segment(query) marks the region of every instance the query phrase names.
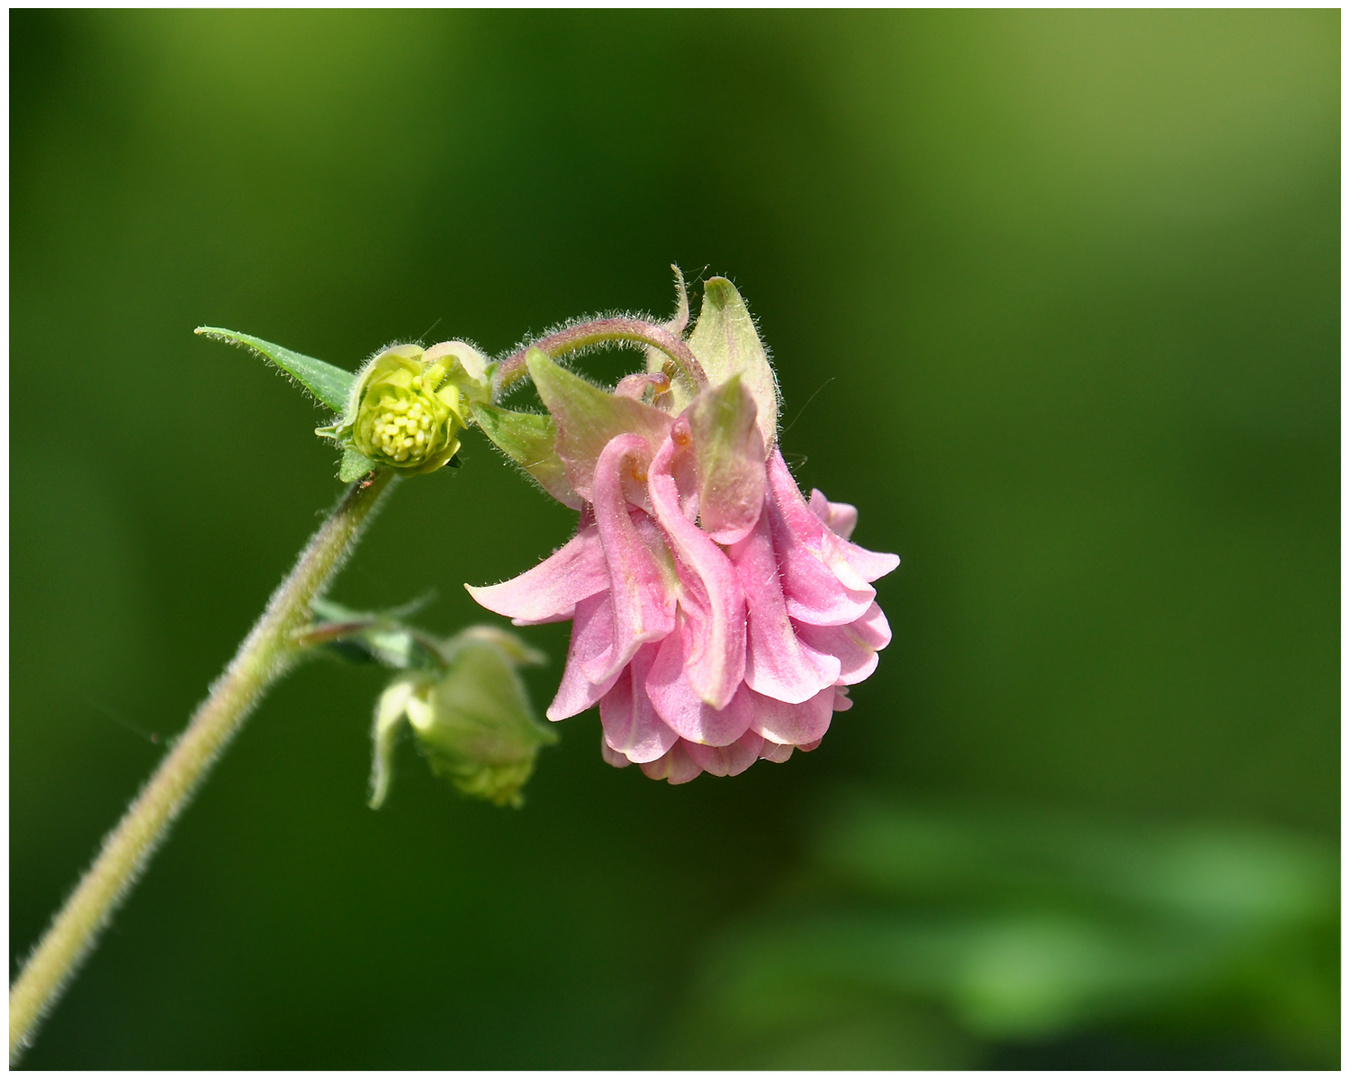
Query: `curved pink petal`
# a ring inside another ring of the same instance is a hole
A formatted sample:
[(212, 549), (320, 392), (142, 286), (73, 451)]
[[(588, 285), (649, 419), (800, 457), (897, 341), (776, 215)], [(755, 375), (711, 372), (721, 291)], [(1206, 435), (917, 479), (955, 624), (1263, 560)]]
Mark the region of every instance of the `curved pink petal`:
[(518, 576), (498, 585), (479, 587), (464, 585), (472, 597), (486, 609), (511, 618), (514, 624), (520, 626), (560, 621), (572, 618), (576, 603), (607, 589), (610, 584), (610, 576), (598, 530), (594, 524), (584, 524), (573, 539), (541, 563)]
[(832, 711), (839, 712), (847, 711), (852, 708), (854, 703), (849, 696), (847, 687), (836, 687), (835, 692), (835, 698)]
[(794, 747), (789, 744), (778, 744), (765, 739), (762, 744), (759, 756), (761, 760), (765, 760), (775, 763), (783, 763), (791, 757)]
[(789, 619), (780, 581), (767, 515), (762, 515), (753, 532), (732, 547), (730, 554), (747, 600), (748, 628), (745, 671), (745, 683), (757, 693), (789, 703), (800, 703), (808, 700), (825, 687), (834, 685), (840, 675), (840, 661), (826, 651), (803, 649)]
[(687, 651), (683, 666), (689, 682), (701, 700), (716, 709), (728, 707), (743, 679), (745, 667), (745, 599), (735, 569), (724, 552), (696, 525), (684, 516), (672, 467), (677, 455), (676, 443), (668, 437), (650, 466), (648, 490), (657, 519), (687, 575), (683, 575), (686, 590), (679, 603), (687, 618)]
[(609, 747), (602, 737), (601, 744), (602, 759), (612, 766), (618, 768), (624, 768), (628, 766), (632, 763), (625, 755)]
[(688, 755), (705, 771), (716, 776), (735, 776), (749, 768), (759, 758), (764, 742), (763, 737), (749, 730), (738, 741), (726, 746), (707, 746), (689, 743), (685, 745)]
[(548, 720), (557, 721), (578, 714), (593, 706), (611, 688), (618, 677), (617, 672), (606, 681), (595, 683), (585, 675), (585, 668), (614, 647), (613, 616), (607, 593), (580, 600), (576, 606), (567, 662), (557, 694), (546, 712)]
[(742, 736), (750, 726), (753, 718), (752, 692), (741, 683), (725, 709), (717, 710), (703, 701), (694, 689), (687, 675), (683, 658), (685, 650), (677, 632), (664, 640), (646, 677), (645, 688), (658, 716), (681, 737), (691, 742), (717, 746), (728, 745)]
[(604, 743), (628, 762), (642, 763), (656, 760), (668, 752), (679, 737), (658, 716), (646, 691), (646, 676), (659, 648), (655, 644), (642, 646), (613, 686), (600, 701), (600, 714), (604, 732)]
[[(851, 571), (864, 583), (870, 583), (890, 573), (900, 565), (900, 557), (894, 554), (873, 552), (849, 541), (835, 536), (833, 540), (833, 546)], [(838, 562), (832, 562), (837, 574), (848, 584), (839, 568)]]
[(689, 755), (687, 743), (682, 740), (674, 745), (668, 753), (658, 760), (639, 765), (643, 772), (651, 779), (666, 779), (673, 785), (686, 783), (697, 777), (702, 771), (702, 767)]
[(778, 556), (783, 590), (789, 616), (813, 625), (841, 625), (852, 622), (863, 616), (875, 598), (875, 592), (849, 565), (840, 546), (845, 543), (830, 533), (804, 500), (779, 452), (776, 448), (768, 457), (769, 500), (768, 507), (775, 549)]
[(877, 652), (891, 642), (891, 634), (889, 626), (879, 605), (873, 603), (867, 614), (856, 622), (843, 626), (818, 627), (803, 624), (796, 628), (802, 642), (812, 650), (836, 657), (840, 664), (840, 680), (848, 686), (866, 679), (876, 667), (878, 661)]
[(809, 507), (831, 532), (842, 539), (848, 540), (857, 524), (857, 508), (850, 504), (830, 502), (819, 489), (813, 489), (809, 501)]
[(803, 746), (808, 743), (818, 743), (828, 729), (832, 714), (836, 690), (828, 686), (807, 702), (793, 705), (754, 694), (754, 716), (750, 729), (762, 735), (771, 742)]
[(625, 496), (625, 479), (632, 483), (634, 469), (645, 471), (651, 451), (645, 439), (635, 434), (622, 434), (611, 439), (599, 456), (594, 476), (594, 513), (610, 577), (610, 596), (615, 622), (615, 645), (604, 666), (587, 669), (586, 675), (594, 682), (602, 682), (626, 665), (643, 643), (662, 639), (674, 630), (675, 596), (671, 588), (673, 573), (663, 571), (654, 552), (640, 537)]

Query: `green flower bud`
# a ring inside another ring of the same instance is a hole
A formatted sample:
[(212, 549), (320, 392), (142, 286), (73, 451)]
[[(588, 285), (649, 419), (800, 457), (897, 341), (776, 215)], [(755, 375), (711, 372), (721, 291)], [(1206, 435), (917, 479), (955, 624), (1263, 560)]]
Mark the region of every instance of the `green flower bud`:
[(371, 807), (379, 807), (388, 792), (394, 743), (405, 717), (434, 773), (451, 781), (462, 793), (504, 805), (520, 806), (522, 787), (531, 775), (539, 746), (557, 742), (556, 733), (536, 720), (516, 667), (524, 663), (539, 663), (544, 659), (511, 634), (489, 627), (472, 627), (447, 642), (441, 650), (446, 662), (443, 671), (412, 672), (399, 676), (385, 691), (376, 707)]
[(390, 347), (373, 358), (358, 374), (344, 416), (331, 427), (319, 429), (318, 434), (334, 438), (376, 466), (389, 467), (410, 475), (432, 472), (444, 466), (460, 448), (459, 432), (465, 427), (466, 403), (486, 400), (490, 396), (491, 366), (483, 355), (463, 342), (445, 342), (425, 350), (413, 344)]

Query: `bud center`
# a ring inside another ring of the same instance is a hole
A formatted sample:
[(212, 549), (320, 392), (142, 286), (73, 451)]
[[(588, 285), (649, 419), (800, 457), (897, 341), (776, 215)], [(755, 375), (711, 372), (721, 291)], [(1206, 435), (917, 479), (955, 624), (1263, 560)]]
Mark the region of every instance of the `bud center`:
[(429, 448), (435, 421), (431, 412), (422, 401), (397, 398), (383, 403), (371, 420), (371, 440), (382, 453), (397, 463), (422, 457)]

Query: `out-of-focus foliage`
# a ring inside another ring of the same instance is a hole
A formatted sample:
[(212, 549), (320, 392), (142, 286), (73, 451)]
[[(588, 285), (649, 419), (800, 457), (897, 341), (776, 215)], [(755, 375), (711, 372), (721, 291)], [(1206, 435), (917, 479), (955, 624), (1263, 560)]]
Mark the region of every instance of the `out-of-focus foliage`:
[(686, 1020), (670, 1043), (671, 1064), (690, 1067), (932, 1068), (1026, 1063), (1057, 1041), (1078, 1068), (1162, 1063), (1184, 1064), (1186, 1039), (1228, 1040), (1215, 1066), (1264, 1068), (1285, 1060), (1316, 1068), (1334, 1067), (1339, 1052), (1338, 865), (1335, 845), (1276, 830), (1193, 824), (1178, 826), (1106, 825), (1060, 814), (1019, 812), (967, 803), (954, 805), (893, 804), (861, 798), (831, 814), (805, 871), (781, 885), (776, 903), (729, 928), (707, 948), (708, 962), (691, 988)]
[[(596, 1068), (767, 1060), (755, 990), (696, 1028), (688, 1018), (718, 952), (783, 965), (782, 993), (823, 1018), (777, 1043), (779, 1065), (882, 1061), (1213, 1065), (1325, 1063), (1334, 936), (1279, 903), (1339, 829), (1340, 14), (1336, 11), (900, 12), (20, 11), (10, 12), (10, 945), (21, 955), (224, 664), (337, 491), (333, 450), (312, 435), (329, 417), (243, 352), (191, 336), (196, 325), (235, 326), (352, 372), (389, 342), (467, 339), (492, 356), (568, 317), (614, 307), (669, 312), (671, 261), (699, 282), (726, 273), (749, 300), (784, 393), (780, 445), (804, 487), (859, 506), (858, 542), (905, 560), (878, 590), (897, 637), (816, 752), (674, 790), (602, 764), (595, 716), (571, 719), (543, 749), (520, 813), (467, 801), (422, 769), (405, 768), (385, 809), (366, 809), (370, 711), (385, 678), (374, 666), (306, 664), (269, 696), (183, 819), (25, 1061), (34, 1068)], [(462, 465), (402, 485), (337, 583), (334, 601), (370, 612), (438, 588), (417, 622), (444, 637), (484, 616), (458, 586), (506, 580), (565, 542), (576, 520), (469, 430)], [(521, 631), (553, 663), (524, 674), (532, 701), (549, 701), (566, 652), (566, 625)], [(818, 808), (854, 786), (876, 792), (880, 806), (812, 846)], [(981, 823), (982, 802), (1057, 807), (1045, 824)], [(832, 934), (873, 966), (844, 980), (819, 973)], [(635, 352), (584, 357), (584, 374), (609, 384), (642, 361)], [(753, 928), (793, 917), (815, 922), (765, 953)], [(924, 962), (899, 981), (884, 954), (922, 947)], [(801, 881), (830, 883), (793, 910), (783, 898)], [(1233, 891), (1254, 906), (1191, 919)]]

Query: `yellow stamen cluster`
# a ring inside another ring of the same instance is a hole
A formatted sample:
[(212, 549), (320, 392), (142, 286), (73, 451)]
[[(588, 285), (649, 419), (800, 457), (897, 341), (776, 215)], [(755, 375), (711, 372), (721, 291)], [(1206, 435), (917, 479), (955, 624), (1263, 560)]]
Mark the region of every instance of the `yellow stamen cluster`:
[[(375, 416), (371, 424), (371, 440), (384, 455), (397, 462), (403, 462), (412, 457), (420, 457), (430, 442), (435, 421), (429, 409), (420, 400), (393, 399)], [(420, 388), (421, 377), (413, 379), (414, 386)]]

